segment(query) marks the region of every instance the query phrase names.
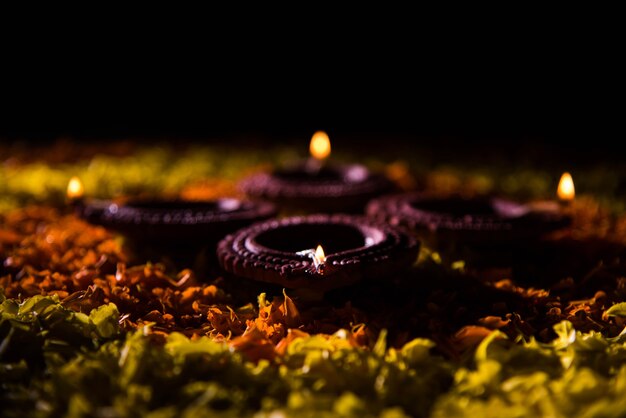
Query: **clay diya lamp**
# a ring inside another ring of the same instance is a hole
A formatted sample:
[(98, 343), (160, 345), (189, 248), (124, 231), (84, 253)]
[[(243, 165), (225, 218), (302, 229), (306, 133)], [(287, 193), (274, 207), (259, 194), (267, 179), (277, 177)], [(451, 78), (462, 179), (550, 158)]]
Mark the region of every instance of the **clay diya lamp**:
[[(71, 182), (68, 186), (68, 195), (78, 216), (93, 224), (97, 224), (118, 232), (124, 236), (127, 242), (142, 258), (154, 259), (167, 254), (177, 259), (190, 260), (190, 256), (196, 256), (200, 250), (208, 250), (207, 254), (211, 257), (218, 241), (228, 234), (250, 224), (273, 217), (276, 213), (274, 205), (270, 203), (246, 201), (230, 198), (202, 201), (188, 201), (173, 199), (129, 199), (117, 201), (84, 199), (81, 188)], [(82, 193), (75, 193), (79, 188)]]
[(321, 131), (314, 134), (310, 143), (311, 158), (306, 162), (278, 169), (270, 173), (260, 173), (247, 178), (240, 183), (240, 187), (247, 196), (275, 202), (280, 208), (294, 213), (331, 212), (361, 212), (370, 199), (393, 190), (393, 183), (383, 175), (372, 172), (362, 165), (356, 164), (348, 164), (342, 165), (325, 163), (330, 153), (330, 142), (327, 134)]
[[(526, 276), (537, 278), (544, 283), (569, 278), (574, 279), (577, 283), (574, 288), (563, 286), (559, 291), (567, 292), (574, 290), (579, 294), (571, 295), (580, 298), (587, 297), (608, 284), (605, 290), (610, 292), (615, 283), (611, 276), (602, 274), (603, 269), (613, 265), (626, 255), (626, 247), (619, 231), (619, 220), (609, 211), (604, 209), (593, 199), (575, 199), (575, 188), (570, 173), (564, 173), (558, 187), (558, 196), (563, 205), (563, 210), (572, 216), (572, 225), (547, 236), (536, 246), (532, 248), (532, 263), (526, 263)], [(556, 289), (552, 289), (556, 294)]]
[(513, 253), (520, 255), (533, 243), (552, 232), (567, 226), (572, 222), (564, 203), (552, 201), (533, 202), (526, 204), (502, 198), (484, 196), (468, 198), (456, 195), (443, 197), (425, 193), (408, 193), (379, 198), (372, 201), (367, 208), (367, 214), (374, 219), (406, 227), (422, 239), (427, 245), (441, 253), (450, 260), (464, 260), (476, 265), (510, 265)]
[(321, 292), (353, 284), (364, 279), (381, 279), (411, 266), (418, 254), (419, 242), (412, 236), (401, 229), (363, 217), (344, 215), (308, 215), (266, 221), (252, 225), (224, 238), (218, 245), (217, 255), (221, 266), (232, 275), (293, 289), (310, 289)]

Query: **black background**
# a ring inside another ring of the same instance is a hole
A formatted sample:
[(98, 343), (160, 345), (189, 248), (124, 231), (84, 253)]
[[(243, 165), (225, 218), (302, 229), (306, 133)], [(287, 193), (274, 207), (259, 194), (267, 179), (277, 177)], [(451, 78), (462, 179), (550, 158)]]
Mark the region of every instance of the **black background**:
[(431, 34), (426, 38), (408, 29), (390, 38), (347, 36), (340, 41), (308, 39), (305, 44), (284, 42), (288, 34), (230, 45), (214, 41), (198, 46), (132, 43), (123, 49), (101, 48), (107, 41), (64, 52), (47, 45), (12, 57), (5, 54), (0, 127), (0, 139), (6, 142), (22, 141), (47, 144), (63, 138), (94, 143), (114, 139), (175, 142), (183, 140), (232, 142), (251, 137), (259, 146), (308, 138), (315, 129), (327, 130), (335, 143), (351, 146), (364, 142), (407, 145), (415, 142), (432, 147), (480, 153), (487, 147), (512, 155), (519, 150), (564, 148), (572, 155), (597, 162), (620, 159), (624, 150), (623, 91), (616, 53), (603, 43), (565, 32), (549, 39), (527, 39), (528, 27), (518, 37), (502, 39), (498, 31), (474, 37), (462, 32), (445, 41), (432, 41), (439, 35)]

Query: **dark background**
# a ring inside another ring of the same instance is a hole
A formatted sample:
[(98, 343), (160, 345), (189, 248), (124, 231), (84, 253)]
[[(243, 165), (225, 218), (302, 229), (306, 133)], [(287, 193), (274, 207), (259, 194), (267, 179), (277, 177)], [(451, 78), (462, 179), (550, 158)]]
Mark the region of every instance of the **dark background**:
[(59, 136), (74, 136), (86, 139), (136, 136), (157, 137), (180, 136), (192, 138), (204, 138), (255, 133), (273, 135), (279, 140), (286, 136), (323, 129), (345, 134), (384, 133), (403, 135), (437, 135), (466, 137), (476, 140), (487, 138), (519, 139), (532, 137), (554, 142), (582, 139), (611, 143), (623, 134), (620, 99), (601, 92), (585, 90), (584, 86), (565, 86), (563, 80), (530, 79), (508, 80), (506, 84), (495, 79), (487, 86), (484, 79), (452, 80), (421, 80), (428, 85), (420, 86), (417, 80), (387, 80), (381, 84), (370, 84), (374, 80), (348, 85), (319, 83), (255, 85), (232, 81), (214, 86), (181, 85), (177, 88), (117, 85), (111, 91), (105, 86), (68, 86), (44, 91), (40, 89), (24, 89), (4, 113), (0, 133), (7, 138), (26, 138), (49, 140)]
[(108, 49), (106, 56), (92, 45), (67, 53), (44, 47), (35, 52), (27, 51), (29, 60), (4, 56), (6, 74), (2, 82), (2, 112), (0, 120), (0, 138), (5, 142), (48, 144), (62, 138), (93, 143), (112, 140), (161, 141), (175, 143), (182, 141), (219, 142), (257, 146), (301, 141), (319, 128), (328, 131), (335, 145), (358, 148), (362, 143), (404, 147), (413, 143), (445, 151), (478, 156), (487, 149), (514, 157), (536, 152), (550, 160), (561, 149), (568, 157), (600, 163), (605, 160), (620, 161), (624, 150), (623, 90), (616, 52), (602, 42), (564, 32), (553, 38), (526, 39), (530, 29), (524, 26), (515, 39), (501, 39), (500, 31), (488, 32), (482, 37), (467, 37), (471, 31), (457, 33), (450, 41), (435, 41), (440, 33), (419, 34), (408, 30), (392, 38), (350, 36), (337, 40), (310, 40), (305, 44), (285, 44), (285, 34), (256, 42), (247, 37), (243, 44), (227, 45), (210, 41), (200, 47), (185, 48), (185, 44), (132, 44), (122, 51)]

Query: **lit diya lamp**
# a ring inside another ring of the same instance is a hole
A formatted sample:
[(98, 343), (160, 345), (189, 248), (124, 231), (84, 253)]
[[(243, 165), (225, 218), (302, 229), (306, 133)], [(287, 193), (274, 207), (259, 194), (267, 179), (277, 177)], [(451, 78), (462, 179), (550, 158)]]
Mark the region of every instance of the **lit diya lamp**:
[[(572, 218), (571, 226), (549, 235), (526, 251), (532, 262), (523, 264), (518, 270), (522, 272), (525, 279), (544, 283), (564, 279), (573, 279), (578, 281), (576, 288), (577, 297), (586, 297), (606, 285), (607, 291), (613, 287), (612, 282), (607, 282), (607, 276), (601, 273), (599, 266), (610, 266), (626, 255), (626, 247), (619, 229), (619, 220), (608, 210), (603, 209), (593, 198), (585, 198), (574, 201), (575, 193), (574, 183), (569, 173), (563, 173), (558, 189), (559, 203), (563, 212)], [(565, 286), (558, 291), (572, 291)]]
[(84, 188), (78, 178), (73, 177), (68, 184), (67, 195), (78, 216), (90, 222), (119, 232), (127, 238), (135, 249), (141, 249), (143, 254), (158, 255), (164, 253), (181, 255), (188, 252), (193, 253), (200, 247), (214, 247), (219, 240), (228, 234), (252, 223), (273, 217), (276, 213), (274, 205), (267, 202), (252, 202), (230, 198), (202, 201), (187, 201), (175, 199), (128, 199), (117, 201), (89, 199), (84, 199)]
[(73, 176), (68, 183), (66, 191), (67, 202), (72, 209), (76, 216), (80, 217), (94, 224), (99, 224), (100, 216), (108, 209), (110, 205), (118, 203), (108, 200), (93, 199), (85, 200), (85, 189), (83, 184), (79, 177)]
[(278, 169), (270, 173), (259, 173), (243, 180), (240, 185), (245, 194), (254, 198), (260, 198), (272, 201), (284, 209), (295, 211), (318, 212), (361, 212), (368, 201), (376, 196), (393, 190), (393, 183), (383, 175), (371, 172), (365, 166), (358, 164), (337, 165), (326, 163), (331, 151), (329, 136), (325, 132), (319, 131), (313, 135), (310, 144), (310, 150), (311, 156), (306, 162)]
[(570, 174), (564, 173), (558, 188), (559, 202), (551, 201), (530, 202), (525, 204), (502, 198), (481, 196), (469, 198), (457, 195), (443, 197), (425, 193), (409, 193), (384, 197), (371, 201), (367, 208), (367, 214), (372, 218), (408, 228), (432, 247), (447, 255), (477, 261), (486, 256), (496, 262), (501, 261), (508, 262), (507, 257), (503, 255), (522, 244), (537, 240), (551, 232), (567, 226), (572, 222), (567, 206), (574, 197), (574, 187)]
[(224, 269), (235, 276), (279, 285), (286, 288), (307, 289), (324, 292), (328, 290), (353, 284), (361, 280), (387, 277), (395, 272), (408, 268), (416, 259), (419, 248), (419, 242), (401, 229), (363, 217), (344, 215), (310, 215), (262, 222), (252, 225), (224, 238), (218, 245), (218, 260)]

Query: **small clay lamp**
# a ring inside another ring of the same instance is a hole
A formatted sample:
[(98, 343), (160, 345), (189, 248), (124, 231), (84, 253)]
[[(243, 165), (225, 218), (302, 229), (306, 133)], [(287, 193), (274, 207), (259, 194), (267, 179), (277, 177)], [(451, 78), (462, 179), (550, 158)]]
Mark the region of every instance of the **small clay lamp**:
[(479, 264), (483, 261), (509, 263), (511, 252), (571, 223), (571, 219), (566, 208), (566, 199), (562, 199), (562, 203), (551, 201), (532, 202), (525, 204), (502, 198), (482, 196), (469, 198), (457, 195), (443, 197), (425, 193), (409, 193), (375, 199), (367, 206), (367, 215), (380, 221), (386, 221), (393, 225), (401, 225), (411, 230), (431, 247), (452, 258), (469, 260)]
[(310, 215), (268, 221), (255, 224), (228, 236), (219, 243), (217, 252), (219, 261), (223, 268), (232, 275), (295, 289), (310, 289), (321, 292), (353, 284), (363, 279), (380, 279), (407, 268), (416, 260), (420, 243), (409, 234), (398, 228), (362, 217), (346, 215)]
[(626, 255), (626, 247), (619, 231), (619, 221), (610, 211), (602, 209), (594, 199), (575, 199), (574, 181), (569, 173), (563, 173), (557, 191), (561, 211), (572, 218), (572, 225), (549, 235), (527, 251), (530, 262), (524, 263), (522, 272), (526, 280), (539, 281), (541, 285), (567, 278), (578, 281), (576, 288), (579, 298), (598, 290), (606, 277), (600, 271), (599, 266), (609, 266)]
[(140, 250), (144, 257), (151, 256), (171, 255), (177, 258), (190, 259), (184, 255), (195, 254), (201, 248), (214, 248), (218, 241), (228, 234), (250, 224), (273, 217), (276, 213), (274, 205), (266, 202), (254, 202), (228, 198), (204, 201), (188, 201), (173, 199), (129, 199), (117, 201), (103, 200), (88, 200), (84, 198), (82, 184), (78, 186), (79, 179), (73, 179), (68, 186), (68, 196), (78, 215), (89, 222), (117, 231), (123, 235), (135, 250)]
[(370, 199), (392, 190), (393, 186), (392, 182), (383, 175), (373, 173), (364, 166), (357, 164), (338, 165), (325, 163), (330, 154), (330, 142), (327, 134), (320, 131), (314, 134), (311, 140), (310, 147), (311, 158), (305, 162), (288, 167), (278, 169), (271, 173), (262, 173), (254, 175), (243, 180), (240, 185), (245, 194), (254, 198), (261, 198), (275, 202), (280, 208), (294, 212), (362, 212), (365, 205)]

